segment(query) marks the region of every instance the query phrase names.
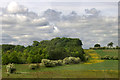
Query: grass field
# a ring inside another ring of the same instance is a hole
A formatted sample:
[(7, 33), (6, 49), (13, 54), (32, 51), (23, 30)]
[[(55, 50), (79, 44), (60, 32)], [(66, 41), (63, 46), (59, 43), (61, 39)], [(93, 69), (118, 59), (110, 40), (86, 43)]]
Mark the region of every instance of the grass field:
[(96, 50), (97, 51), (91, 50), (86, 50), (85, 52), (91, 56), (91, 58), (88, 62), (84, 63), (68, 65), (59, 66), (55, 67), (51, 67), (47, 68), (45, 67), (41, 67), (35, 70), (30, 70), (28, 66), (30, 65), (26, 64), (15, 64), (16, 69), (18, 74), (11, 74), (8, 76), (7, 77), (5, 65), (3, 65), (2, 72), (2, 77), (5, 78), (117, 78), (118, 76), (118, 61), (116, 60), (100, 60), (99, 56), (103, 56), (107, 54), (112, 55), (117, 55), (117, 51), (114, 51), (110, 50), (112, 51)]
[(118, 56), (118, 50), (112, 49), (110, 50), (95, 50), (97, 54), (98, 53), (101, 57), (102, 55), (102, 57), (106, 55), (113, 56)]

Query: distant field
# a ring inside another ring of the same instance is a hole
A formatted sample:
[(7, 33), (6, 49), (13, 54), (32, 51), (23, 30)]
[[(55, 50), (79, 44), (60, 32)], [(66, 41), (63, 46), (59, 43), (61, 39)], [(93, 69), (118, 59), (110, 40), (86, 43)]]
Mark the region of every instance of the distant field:
[(118, 56), (118, 50), (112, 49), (110, 50), (95, 50), (96, 52), (97, 53), (101, 56), (109, 55), (112, 56)]
[(15, 64), (17, 71), (18, 74), (10, 74), (10, 76), (7, 76), (6, 71), (5, 65), (3, 65), (2, 71), (3, 69), (2, 74), (3, 78), (117, 78), (118, 76), (118, 61), (116, 60), (100, 60), (99, 56), (103, 56), (107, 54), (113, 55), (117, 55), (117, 51), (111, 51), (113, 50), (108, 51), (100, 50), (102, 51), (98, 50), (85, 50), (85, 52), (89, 55), (91, 55), (91, 59), (88, 62), (84, 63), (68, 65), (59, 66), (55, 67), (51, 67), (47, 68), (45, 67), (41, 67), (38, 69), (34, 70), (30, 70), (28, 66), (30, 65), (26, 64)]

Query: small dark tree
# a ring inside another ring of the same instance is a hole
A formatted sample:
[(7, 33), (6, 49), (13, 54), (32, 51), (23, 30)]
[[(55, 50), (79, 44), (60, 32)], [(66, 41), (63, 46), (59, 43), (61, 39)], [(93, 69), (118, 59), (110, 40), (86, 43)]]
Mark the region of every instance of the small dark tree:
[(119, 48), (119, 46), (116, 46), (116, 48)]
[(101, 47), (100, 44), (95, 44), (94, 47)]
[(113, 42), (111, 42), (106, 45), (109, 47), (113, 47)]

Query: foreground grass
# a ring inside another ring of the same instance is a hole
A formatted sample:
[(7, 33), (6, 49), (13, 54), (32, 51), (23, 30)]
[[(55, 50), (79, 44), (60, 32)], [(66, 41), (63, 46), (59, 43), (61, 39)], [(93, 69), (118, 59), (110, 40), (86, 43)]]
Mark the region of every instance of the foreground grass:
[(3, 66), (3, 70), (2, 74), (4, 75), (2, 75), (5, 79), (5, 77), (8, 78), (6, 77), (15, 78), (35, 78), (33, 77), (38, 78), (86, 78), (84, 77), (91, 78), (105, 78), (103, 77), (110, 78), (116, 78), (118, 73), (118, 64), (117, 66), (118, 62), (119, 61), (112, 61), (108, 60), (110, 61), (105, 61), (101, 63), (89, 64), (80, 64), (68, 65), (53, 67), (45, 68), (47, 67), (42, 67), (38, 69), (34, 70), (30, 70), (28, 66), (30, 65), (26, 64), (17, 64), (15, 65), (17, 69), (17, 73), (19, 74), (10, 74), (10, 76), (7, 76), (5, 69), (5, 65)]

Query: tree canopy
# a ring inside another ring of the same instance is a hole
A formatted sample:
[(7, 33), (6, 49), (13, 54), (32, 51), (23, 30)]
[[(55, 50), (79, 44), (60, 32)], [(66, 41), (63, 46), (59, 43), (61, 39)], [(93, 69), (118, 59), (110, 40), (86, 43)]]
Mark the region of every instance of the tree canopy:
[(101, 47), (100, 44), (95, 44), (94, 47)]
[(113, 42), (111, 42), (106, 45), (109, 47), (113, 47)]
[(25, 47), (21, 45), (15, 45), (3, 44), (2, 47), (2, 62), (3, 64), (14, 63), (37, 63), (41, 62), (42, 59), (47, 59), (56, 60), (63, 59), (63, 58), (72, 56), (75, 57), (80, 57), (83, 62), (85, 60), (84, 56), (84, 52), (82, 47), (82, 43), (80, 39), (76, 38), (68, 38), (62, 37), (64, 38), (55, 37), (57, 38), (54, 38), (50, 40), (44, 40), (39, 42), (37, 41), (33, 41), (33, 44), (26, 47)]

